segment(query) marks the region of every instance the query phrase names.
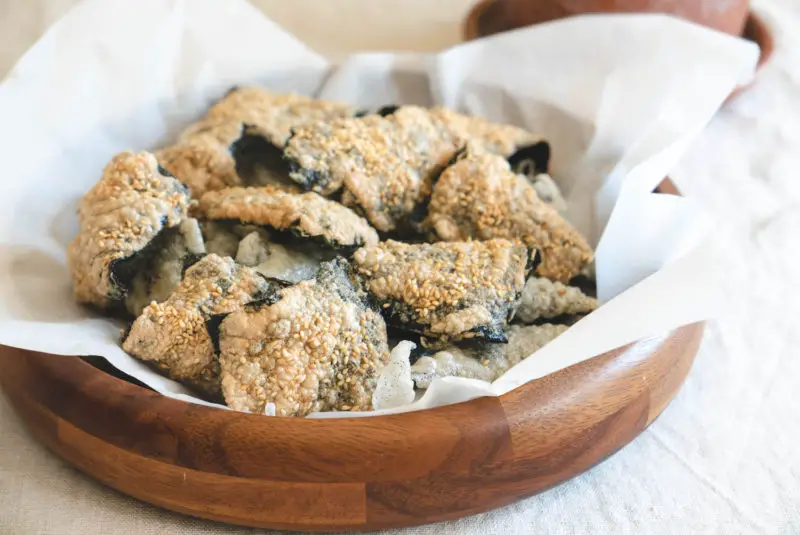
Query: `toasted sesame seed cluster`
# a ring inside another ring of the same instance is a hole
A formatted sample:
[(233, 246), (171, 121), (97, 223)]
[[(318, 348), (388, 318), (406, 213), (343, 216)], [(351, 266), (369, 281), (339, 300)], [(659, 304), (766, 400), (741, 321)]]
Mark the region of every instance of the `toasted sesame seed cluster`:
[(439, 108), (388, 106), (372, 114), (359, 113), (349, 105), (248, 87), (231, 90), (171, 145), (156, 152), (120, 153), (105, 168), (101, 179), (80, 202), (80, 232), (67, 250), (77, 301), (131, 321), (121, 340), (123, 349), (210, 400), (223, 401), (233, 409), (277, 416), (302, 416), (321, 411), (363, 411), (406, 404), (414, 399), (414, 386), (424, 389), (439, 378), (454, 376), (491, 381), (566, 330), (569, 324), (598, 306), (591, 294), (591, 248), (559, 212), (567, 212), (564, 198), (546, 171), (551, 147), (528, 131)]
[(200, 199), (198, 209), (200, 216), (210, 220), (237, 220), (243, 223), (268, 226), (274, 229), (295, 231), (306, 237), (318, 238), (335, 247), (355, 248), (365, 245), (375, 245), (378, 241), (378, 235), (368, 222), (346, 207), (312, 192), (301, 194), (288, 193), (272, 186), (265, 187), (231, 188), (206, 193)]
[(429, 198), (434, 177), (468, 140), (501, 155), (509, 155), (520, 145), (535, 141), (534, 135), (516, 127), (493, 124), (479, 118), (465, 116), (443, 108), (426, 109), (414, 106), (406, 106), (385, 117), (375, 116), (342, 119), (327, 123), (320, 122), (297, 128), (288, 140), (284, 153), (291, 166), (290, 177), (304, 187), (326, 195), (342, 190), (342, 202), (358, 208), (377, 229), (384, 232), (404, 230), (413, 224), (413, 212)]
[(256, 87), (233, 88), (219, 101), (212, 106), (204, 118), (184, 131), (176, 144), (158, 151), (156, 155), (162, 165), (185, 182), (195, 198), (208, 191), (266, 181), (288, 187), (279, 175), (260, 180), (242, 171), (246, 160), (257, 161), (262, 173), (280, 175), (281, 171), (274, 160), (294, 127), (354, 115), (357, 111), (347, 104), (313, 99), (300, 95), (275, 93)]
[(141, 360), (151, 362), (175, 379), (197, 387), (210, 395), (219, 395), (219, 365), (213, 340), (207, 324), (214, 316), (228, 314), (255, 300), (263, 300), (273, 296), (276, 290), (275, 286), (251, 269), (237, 264), (229, 257), (223, 258), (211, 253), (186, 271), (184, 278), (166, 301), (160, 303), (152, 302), (134, 322), (123, 343), (123, 349)]
[(470, 146), (455, 163), (442, 172), (430, 200), (426, 224), (436, 240), (449, 241), (502, 238), (516, 241), (541, 251), (542, 261), (537, 273), (541, 276), (564, 282), (574, 277), (592, 260), (593, 252), (582, 236), (550, 205), (540, 199), (531, 183), (524, 177), (513, 172), (505, 158)]
[(446, 340), (484, 338), (496, 341), (504, 341), (503, 328), (515, 309), (524, 286), (530, 254), (526, 247), (502, 240), (422, 244), (409, 244), (390, 240), (373, 247), (359, 249), (354, 256), (354, 263), (370, 292), (387, 312), (389, 321), (430, 337)]
[(347, 263), (334, 261), (324, 265), (316, 280), (304, 281), (280, 291), (279, 299), (272, 304), (250, 307), (230, 315), (221, 324), (220, 335), (222, 387), (227, 403), (234, 409), (263, 413), (267, 403), (274, 403), (277, 416), (303, 416), (311, 412), (336, 410), (349, 411), (369, 410), (378, 374), (387, 361), (389, 355), (385, 323), (379, 313), (367, 306), (364, 294), (349, 280)]
[(132, 281), (123, 279), (118, 272), (124, 263), (146, 248), (162, 230), (178, 226), (187, 215), (190, 201), (187, 189), (178, 179), (162, 171), (153, 155), (145, 152), (134, 153), (126, 152), (115, 156), (105, 168), (101, 179), (81, 200), (78, 212), (80, 234), (69, 244), (67, 252), (68, 264), (73, 277), (73, 286), (77, 301), (103, 308), (111, 308), (122, 301)]

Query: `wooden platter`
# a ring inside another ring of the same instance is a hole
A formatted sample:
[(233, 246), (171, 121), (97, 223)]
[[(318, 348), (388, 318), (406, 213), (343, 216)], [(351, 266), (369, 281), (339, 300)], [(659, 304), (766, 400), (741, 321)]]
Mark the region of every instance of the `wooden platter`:
[(0, 346), (0, 386), (32, 435), (57, 455), (95, 479), (136, 498), (188, 515), (247, 526), (300, 530), (370, 530), (435, 522), (490, 510), (545, 490), (589, 469), (631, 441), (657, 417), (679, 389), (693, 362), (704, 329), (701, 323), (679, 328), (656, 343), (642, 342), (612, 351), (524, 386), (498, 398), (483, 398), (437, 409), (392, 416), (339, 420), (286, 419), (231, 412), (173, 400), (111, 375), (76, 357), (58, 357)]
[[(174, 511), (206, 519), (252, 527), (316, 531), (364, 531), (437, 522), (487, 511), (535, 494), (582, 473), (622, 448), (652, 423), (674, 397), (689, 372), (703, 334), (703, 322), (681, 327), (656, 339), (638, 342), (603, 354), (523, 386), (499, 398), (482, 398), (454, 405), (399, 415), (329, 420), (279, 418), (228, 411), (166, 398), (107, 366), (94, 366), (82, 358), (57, 356), (0, 346), (0, 387), (32, 435), (54, 453), (89, 476), (130, 496)], [(661, 193), (679, 194), (668, 178), (658, 187)]]

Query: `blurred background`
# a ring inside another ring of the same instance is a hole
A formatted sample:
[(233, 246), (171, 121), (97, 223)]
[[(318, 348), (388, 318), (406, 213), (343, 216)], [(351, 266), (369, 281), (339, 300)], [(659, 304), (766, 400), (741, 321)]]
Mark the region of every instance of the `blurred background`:
[[(436, 50), (458, 43), (461, 39), (462, 20), (475, 0), (278, 0), (250, 0), (273, 20), (323, 55), (334, 60), (356, 50), (388, 50), (427, 51)], [(80, 0), (0, 0), (0, 76), (4, 76), (17, 60), (41, 35), (47, 28)], [(354, 31), (352, 21), (370, 21)]]

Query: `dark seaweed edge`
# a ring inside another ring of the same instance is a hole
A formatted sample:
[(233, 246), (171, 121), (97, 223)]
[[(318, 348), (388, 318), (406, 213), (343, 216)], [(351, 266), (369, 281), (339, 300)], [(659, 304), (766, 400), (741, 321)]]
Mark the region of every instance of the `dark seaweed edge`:
[(596, 281), (588, 276), (579, 274), (572, 278), (568, 283), (569, 286), (573, 286), (578, 288), (586, 295), (595, 298), (597, 297), (597, 288)]
[(392, 115), (402, 107), (399, 105), (386, 105), (379, 108), (376, 112), (376, 114), (382, 117), (386, 117), (387, 116)]
[(443, 173), (450, 167), (454, 165), (463, 158), (467, 156), (468, 149), (466, 145), (455, 151), (448, 161), (442, 166), (432, 173), (429, 185), (430, 189), (430, 194), (421, 202), (415, 205), (409, 217), (409, 226), (418, 234), (422, 235), (424, 232), (424, 223), (428, 216), (428, 208), (435, 188)]
[[(288, 175), (291, 181), (299, 185), (306, 191), (311, 191), (317, 189), (325, 189), (331, 183), (332, 179), (330, 173), (325, 173), (315, 170), (306, 169), (301, 166), (298, 160), (286, 154), (286, 152), (292, 140), (296, 134), (296, 130), (292, 128), (282, 150), (282, 157), (288, 169)], [(337, 188), (337, 191), (342, 188)]]
[(265, 136), (258, 131), (256, 126), (243, 122), (240, 137), (231, 144), (228, 149), (234, 161), (236, 173), (245, 180), (245, 186), (259, 185), (247, 178), (254, 175), (258, 166), (265, 168), (287, 185), (295, 184), (289, 175), (290, 171), (288, 163), (284, 158), (284, 148), (273, 143)]
[[(292, 247), (298, 250), (312, 254), (322, 253), (324, 261), (330, 260), (338, 256), (351, 257), (359, 249), (365, 245), (364, 240), (357, 240), (353, 245), (343, 245), (336, 241), (327, 239), (324, 235), (308, 235), (304, 233), (297, 227), (290, 227), (286, 229), (277, 229), (273, 227), (235, 219), (206, 219), (218, 224), (233, 226), (237, 225), (250, 226), (263, 229), (268, 232), (271, 242)], [(231, 229), (232, 233), (238, 237), (240, 241), (244, 238)]]
[(142, 266), (151, 263), (164, 246), (166, 241), (179, 231), (178, 226), (167, 227), (168, 220), (167, 216), (162, 216), (160, 223), (161, 229), (141, 248), (126, 257), (114, 259), (109, 264), (109, 277), (112, 287), (112, 294), (108, 297), (113, 301), (119, 301), (124, 300), (136, 275), (142, 270)]
[(507, 159), (510, 167), (516, 173), (520, 173), (520, 167), (522, 163), (528, 161), (533, 162), (534, 166), (534, 171), (536, 174), (548, 172), (551, 155), (551, 149), (549, 143), (545, 141), (540, 141), (534, 144), (520, 147), (512, 154)]
[(224, 314), (215, 314), (210, 316), (205, 322), (205, 327), (211, 340), (215, 355), (219, 356), (221, 351), (220, 346), (220, 329), (222, 321), (230, 314), (226, 313)]

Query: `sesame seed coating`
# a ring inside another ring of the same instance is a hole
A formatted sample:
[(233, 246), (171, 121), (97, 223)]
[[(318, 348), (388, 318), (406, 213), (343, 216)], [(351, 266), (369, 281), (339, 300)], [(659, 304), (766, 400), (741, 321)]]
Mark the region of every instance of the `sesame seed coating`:
[(304, 281), (280, 291), (278, 300), (268, 305), (248, 307), (225, 318), (220, 329), (222, 388), (226, 402), (230, 408), (263, 414), (268, 403), (274, 403), (277, 416), (304, 416), (312, 412), (370, 410), (378, 374), (388, 360), (388, 347), (385, 323), (379, 314), (365, 305), (363, 293), (353, 285), (348, 275), (346, 261), (340, 260), (324, 264), (316, 280)]
[[(205, 192), (229, 187), (245, 185), (248, 181), (240, 176), (234, 152), (234, 145), (247, 134), (262, 137), (276, 147), (282, 147), (289, 136), (293, 127), (318, 121), (326, 121), (353, 115), (356, 110), (345, 103), (317, 100), (301, 95), (273, 93), (257, 87), (243, 87), (234, 89), (210, 108), (205, 117), (185, 130), (176, 144), (157, 151), (156, 156), (160, 162), (189, 186), (193, 197), (198, 198)], [(281, 183), (276, 177), (266, 177), (270, 182)]]
[(357, 110), (347, 103), (315, 99), (303, 95), (275, 93), (258, 87), (236, 87), (211, 107), (207, 114), (208, 119), (227, 121), (234, 121), (251, 125), (274, 145), (282, 147), (291, 134), (291, 129), (306, 124), (331, 121), (339, 118), (353, 116)]
[(162, 174), (154, 156), (146, 152), (125, 152), (115, 156), (105, 168), (101, 179), (82, 199), (79, 206), (79, 235), (68, 245), (67, 256), (76, 298), (79, 302), (107, 308), (115, 301), (123, 299), (127, 290), (115, 276), (115, 265), (142, 250), (164, 229), (178, 226), (187, 215), (190, 200), (185, 186), (174, 177)]
[(161, 303), (154, 302), (147, 306), (133, 324), (123, 343), (123, 349), (138, 359), (150, 362), (168, 373), (170, 377), (194, 387), (213, 397), (219, 396), (219, 364), (211, 335), (206, 324), (213, 316), (235, 312), (251, 301), (270, 295), (274, 290), (272, 284), (249, 268), (237, 265), (232, 259), (210, 254), (187, 270), (183, 279), (167, 300)]
[(466, 348), (451, 346), (430, 356), (422, 356), (411, 367), (411, 376), (417, 388), (427, 389), (436, 377), (461, 377), (477, 379), (491, 382), (497, 379), (507, 371), (563, 333), (568, 327), (564, 325), (545, 324), (528, 326), (509, 326), (506, 332), (509, 343), (484, 345), (477, 348)]
[(461, 158), (442, 173), (434, 189), (428, 208), (428, 216), (425, 226), (431, 230), (434, 238), (443, 241), (501, 238), (517, 241), (542, 252), (542, 261), (536, 272), (541, 276), (565, 282), (577, 274), (592, 258), (593, 252), (582, 236), (551, 206), (540, 200), (534, 188), (525, 177), (513, 173), (505, 159), (470, 146)]
[(177, 144), (167, 147), (156, 152), (156, 157), (162, 165), (186, 184), (195, 198), (205, 191), (240, 185), (245, 183), (236, 170), (236, 164), (230, 148), (243, 134), (243, 124), (238, 122), (203, 119), (182, 133)]
[(526, 283), (519, 306), (514, 318), (524, 323), (531, 323), (541, 318), (549, 319), (564, 315), (572, 315), (589, 313), (597, 308), (597, 300), (584, 294), (579, 288), (565, 285), (560, 282), (538, 277), (530, 277)]
[(487, 149), (508, 154), (520, 143), (529, 141), (534, 137), (524, 130), (506, 125), (497, 125), (476, 117), (469, 117), (442, 108), (426, 109), (414, 106), (406, 106), (385, 117), (377, 115), (311, 124), (297, 129), (285, 146), (284, 155), (290, 162), (290, 177), (304, 187), (328, 195), (344, 187), (342, 199), (345, 204), (358, 207), (378, 230), (386, 232), (406, 228), (413, 210), (430, 195), (432, 180), (468, 139)]
[(389, 322), (401, 328), (443, 340), (456, 340), (470, 338), (483, 338), (492, 339), (499, 335), (517, 304), (524, 285), (529, 255), (526, 247), (504, 240), (423, 244), (409, 244), (388, 240), (373, 247), (358, 249), (353, 258), (357, 271), (364, 278), (366, 287), (386, 311)]
[(300, 194), (289, 193), (270, 186), (265, 187), (231, 188), (206, 193), (199, 201), (198, 211), (203, 217), (214, 220), (237, 220), (244, 223), (263, 225), (280, 230), (292, 230), (305, 237), (318, 237), (335, 247), (358, 247), (364, 245), (373, 245), (378, 242), (378, 235), (365, 219), (361, 218), (348, 208), (312, 192)]

